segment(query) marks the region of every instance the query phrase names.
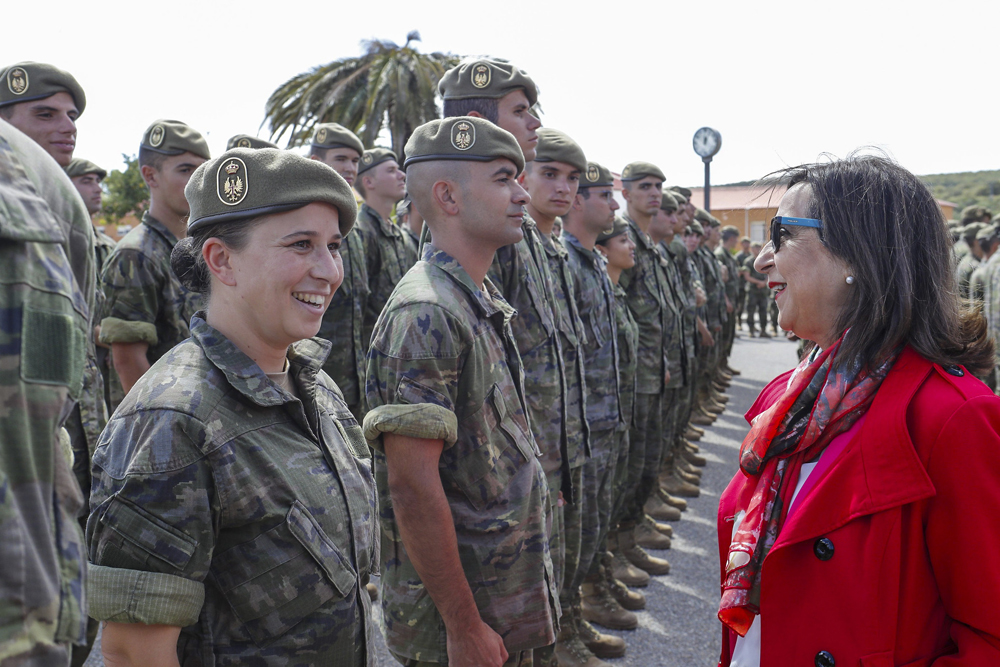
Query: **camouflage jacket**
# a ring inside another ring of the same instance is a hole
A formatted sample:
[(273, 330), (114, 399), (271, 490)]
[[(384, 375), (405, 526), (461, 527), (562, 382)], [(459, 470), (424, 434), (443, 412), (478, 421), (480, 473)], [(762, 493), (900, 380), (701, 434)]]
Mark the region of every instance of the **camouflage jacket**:
[(981, 263), (971, 251), (963, 256), (958, 263), (955, 272), (955, 276), (959, 291), (960, 298), (969, 298), (969, 284), (972, 274)]
[(759, 286), (747, 281), (747, 292), (758, 297), (761, 295), (766, 296), (770, 294), (770, 290), (766, 285), (767, 279), (767, 275), (756, 270), (754, 264), (756, 257), (752, 255), (744, 261), (743, 269), (744, 274), (754, 279), (766, 282), (764, 286)]
[(565, 384), (561, 342), (555, 327), (555, 318), (552, 308), (552, 276), (540, 242), (541, 236), (534, 224), (526, 215), (522, 228), (524, 236), (520, 242), (498, 249), (489, 273), (490, 279), (517, 313), (510, 323), (523, 365), (526, 403), (530, 427), (542, 454), (541, 465), (550, 479), (556, 479), (567, 451)]
[(666, 261), (651, 238), (637, 226), (626, 214), (625, 217), (629, 224), (629, 233), (635, 245), (635, 266), (622, 272), (619, 284), (628, 296), (628, 304), (633, 316), (639, 327), (636, 391), (643, 394), (660, 394), (665, 388), (664, 380), (665, 371), (669, 369), (668, 351), (672, 345), (671, 337), (675, 332), (677, 313), (669, 292), (665, 270)]
[(97, 276), (99, 277), (108, 258), (111, 254), (118, 243), (109, 236), (103, 232), (95, 230), (95, 242), (96, 266)]
[(624, 421), (619, 399), (620, 392), (619, 379), (617, 329), (614, 312), (615, 303), (614, 288), (607, 274), (605, 261), (597, 251), (584, 248), (573, 234), (564, 231), (562, 236), (563, 244), (568, 253), (568, 264), (574, 279), (575, 290), (573, 299), (577, 306), (587, 337), (582, 347), (583, 361), (587, 389), (586, 398), (587, 418), (591, 431), (615, 429)]
[(722, 282), (719, 262), (712, 250), (702, 244), (693, 254), (699, 263), (707, 299), (706, 308), (706, 323), (710, 330), (723, 324), (725, 320), (724, 286)]
[(723, 281), (725, 295), (734, 307), (739, 291), (740, 278), (739, 275), (739, 267), (733, 255), (720, 244), (715, 250), (714, 253), (720, 264), (726, 267), (728, 275), (726, 280)]
[(682, 241), (675, 239), (669, 244), (661, 243), (660, 247), (669, 264), (668, 275), (673, 292), (676, 296), (676, 300), (681, 316), (681, 353), (684, 360), (684, 385), (689, 384), (691, 369), (690, 361), (696, 354), (695, 341), (697, 334), (696, 321), (696, 300), (694, 292), (692, 276), (687, 263), (687, 252)]
[(422, 661), (447, 663), (445, 626), (401, 540), (389, 492), (380, 433), (389, 432), (410, 437), (445, 440), (439, 464), (441, 482), (451, 510), (462, 566), (483, 621), (502, 636), (509, 653), (552, 644), (559, 603), (547, 541), (551, 524), (546, 480), (526, 418), (521, 366), (509, 324), (514, 312), (487, 278), (483, 292), (455, 260), (428, 242), (422, 259), (400, 282), (379, 319), (368, 357), (367, 398), (370, 410), (365, 419), (365, 435), (376, 451), (376, 477), (380, 495), (382, 528), (382, 592), (386, 642), (393, 653)]
[(365, 338), (364, 327), (365, 310), (370, 293), (365, 258), (364, 244), (359, 234), (353, 230), (344, 238), (340, 252), (344, 268), (344, 280), (333, 296), (330, 304), (324, 315), (318, 336), (332, 343), (332, 348), (323, 369), (339, 386), (348, 405), (361, 416), (364, 390), (365, 360), (369, 340)]
[[(82, 535), (76, 519), (84, 500), (72, 473), (72, 455), (63, 425), (81, 391), (84, 365), (92, 342), (91, 312), (94, 296), (93, 228), (79, 195), (61, 168), (34, 141), (0, 119), (0, 403), (5, 407), (0, 413), (0, 619), (0, 663), (65, 666), (70, 658), (66, 644), (84, 642), (87, 617)], [(32, 657), (22, 664), (17, 657), (30, 653)]]
[(625, 429), (631, 428), (634, 420), (635, 389), (638, 346), (638, 327), (628, 306), (628, 294), (618, 285), (614, 285), (615, 304), (614, 313), (618, 345), (620, 399)]
[[(149, 345), (146, 355), (151, 365), (173, 347), (189, 336), (189, 320), (201, 303), (201, 297), (183, 287), (170, 268), (170, 254), (178, 239), (161, 223), (146, 212), (141, 224), (126, 234), (107, 259), (100, 279), (105, 301), (102, 312), (100, 340), (103, 344), (144, 342)], [(117, 375), (112, 368), (110, 377), (112, 409), (116, 408), (124, 396), (123, 388)]]
[(419, 260), (420, 255), (419, 251), (420, 243), (420, 239), (419, 235), (414, 233), (407, 225), (399, 225), (406, 243), (407, 249), (407, 261), (411, 267)]
[(197, 314), (192, 320), (192, 337), (163, 356), (139, 381), (110, 420), (94, 458), (94, 476), (87, 535), (91, 572), (88, 588), (92, 615), (96, 620), (181, 626), (178, 653), (181, 664), (248, 665), (374, 665), (369, 597), (364, 587), (370, 573), (378, 570), (377, 504), (369, 452), (359, 427), (330, 378), (320, 371), (330, 344), (317, 338), (300, 341), (288, 348), (288, 369), (300, 397), (293, 396), (266, 376), (259, 366)]
[(997, 357), (1000, 358), (1000, 252), (996, 252), (984, 263), (983, 292), (983, 313), (987, 320), (989, 333), (997, 344)]
[(985, 284), (988, 276), (997, 263), (989, 264), (992, 257), (980, 262), (971, 275), (969, 283), (969, 298), (975, 305), (982, 304), (985, 296)]
[(365, 252), (365, 260), (370, 291), (365, 312), (363, 342), (366, 347), (370, 344), (371, 336), (377, 320), (384, 306), (396, 285), (413, 264), (411, 251), (401, 229), (390, 221), (384, 219), (369, 205), (365, 204), (360, 207), (356, 226), (354, 230), (362, 239)]
[(744, 295), (748, 284), (743, 278), (744, 265), (747, 258), (754, 256), (748, 251), (741, 251), (735, 255), (736, 266), (738, 274), (740, 274), (740, 279), (738, 280), (739, 290), (739, 295)]
[(565, 390), (566, 420), (565, 424), (567, 465), (571, 470), (580, 467), (591, 454), (589, 433), (590, 429), (586, 409), (587, 388), (583, 355), (583, 349), (587, 342), (587, 338), (575, 299), (575, 279), (568, 263), (568, 253), (557, 238), (544, 236), (534, 227), (533, 232), (547, 259), (551, 275), (553, 312), (560, 343)]

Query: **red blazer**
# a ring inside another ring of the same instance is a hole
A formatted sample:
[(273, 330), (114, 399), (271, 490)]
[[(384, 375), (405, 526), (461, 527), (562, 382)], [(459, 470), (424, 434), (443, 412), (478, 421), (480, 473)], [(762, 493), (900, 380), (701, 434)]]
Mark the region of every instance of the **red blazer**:
[[(761, 666), (770, 667), (826, 665), (839, 667), (1000, 666), (1000, 399), (962, 368), (934, 365), (907, 347), (883, 382), (860, 430), (786, 523), (762, 566), (761, 617)], [(727, 559), (737, 495), (744, 476), (739, 470), (721, 498), (718, 518), (720, 567)], [(782, 393), (787, 373), (767, 386), (746, 418), (751, 420)], [(721, 665), (728, 667), (737, 636), (723, 625)]]

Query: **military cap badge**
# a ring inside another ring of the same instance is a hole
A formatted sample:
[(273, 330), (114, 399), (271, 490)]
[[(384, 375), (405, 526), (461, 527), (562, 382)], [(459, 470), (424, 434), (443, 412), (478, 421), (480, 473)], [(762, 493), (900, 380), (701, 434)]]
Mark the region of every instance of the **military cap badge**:
[(622, 173), (622, 177), (627, 178), (631, 176), (631, 173), (632, 169), (631, 165), (627, 165), (624, 169)]
[(600, 175), (597, 166), (591, 163), (588, 167), (586, 175), (588, 182), (596, 182), (599, 178)]
[(162, 125), (156, 125), (150, 130), (149, 140), (150, 146), (155, 148), (158, 147), (162, 144), (165, 137), (165, 131)]
[(246, 138), (241, 138), (237, 143), (237, 147), (242, 148), (251, 148), (251, 144), (250, 140)]
[(453, 146), (459, 150), (467, 150), (473, 146), (475, 142), (475, 128), (471, 123), (464, 121), (460, 121), (452, 126), (451, 139)]
[(223, 203), (230, 206), (236, 206), (246, 197), (248, 190), (248, 182), (246, 176), (246, 164), (238, 158), (231, 158), (220, 165), (217, 173), (218, 181), (218, 196)]
[(491, 69), (488, 64), (480, 63), (473, 67), (472, 74), (472, 82), (475, 87), (482, 89), (488, 87), (491, 81)]
[(320, 128), (316, 135), (316, 141), (319, 145), (325, 143), (327, 136), (327, 128)]
[(370, 153), (366, 153), (362, 158), (362, 162), (367, 165), (368, 164), (370, 164), (373, 160), (373, 155)]
[(10, 70), (7, 75), (7, 82), (9, 90), (16, 95), (24, 94), (27, 90), (29, 85), (28, 73), (22, 67), (15, 67)]

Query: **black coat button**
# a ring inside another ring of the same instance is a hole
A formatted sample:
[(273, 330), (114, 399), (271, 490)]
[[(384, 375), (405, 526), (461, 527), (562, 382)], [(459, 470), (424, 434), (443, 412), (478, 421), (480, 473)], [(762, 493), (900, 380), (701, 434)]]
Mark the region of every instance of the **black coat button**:
[(963, 377), (965, 373), (963, 369), (957, 365), (949, 365), (944, 367), (945, 371), (954, 376), (959, 377)]
[(828, 561), (834, 556), (834, 543), (828, 538), (823, 537), (817, 540), (814, 545), (814, 553), (817, 558), (822, 561)]
[(835, 667), (835, 660), (831, 653), (825, 650), (818, 653), (817, 654), (814, 661), (815, 667)]

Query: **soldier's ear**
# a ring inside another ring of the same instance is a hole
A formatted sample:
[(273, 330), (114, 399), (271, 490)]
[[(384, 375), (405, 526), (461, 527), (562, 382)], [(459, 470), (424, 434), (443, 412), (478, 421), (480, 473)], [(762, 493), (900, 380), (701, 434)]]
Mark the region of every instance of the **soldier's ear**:
[(214, 237), (206, 240), (202, 248), (202, 256), (209, 271), (223, 284), (231, 287), (237, 285), (237, 276), (231, 261), (232, 257), (232, 250), (219, 239)]
[(440, 208), (442, 212), (449, 216), (455, 216), (459, 215), (461, 208), (460, 202), (462, 197), (456, 182), (450, 180), (442, 179), (435, 182), (431, 188), (432, 197), (435, 204)]

